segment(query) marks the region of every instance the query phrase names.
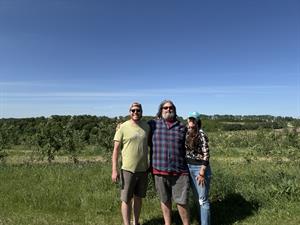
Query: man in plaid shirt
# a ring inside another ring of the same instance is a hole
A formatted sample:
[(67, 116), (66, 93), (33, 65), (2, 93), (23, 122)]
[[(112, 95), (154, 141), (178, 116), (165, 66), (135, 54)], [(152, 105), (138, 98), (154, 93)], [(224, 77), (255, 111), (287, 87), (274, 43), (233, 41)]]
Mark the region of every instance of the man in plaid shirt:
[(189, 225), (188, 201), (189, 181), (189, 174), (187, 164), (185, 158), (185, 142), (186, 128), (184, 124), (177, 120), (176, 108), (172, 101), (168, 100), (164, 100), (160, 105), (157, 115), (157, 119), (149, 121), (152, 140), (150, 145), (151, 147), (151, 167), (155, 182), (155, 186), (161, 202), (161, 207), (163, 214), (165, 225), (171, 225), (172, 198), (176, 204), (179, 214), (184, 225)]

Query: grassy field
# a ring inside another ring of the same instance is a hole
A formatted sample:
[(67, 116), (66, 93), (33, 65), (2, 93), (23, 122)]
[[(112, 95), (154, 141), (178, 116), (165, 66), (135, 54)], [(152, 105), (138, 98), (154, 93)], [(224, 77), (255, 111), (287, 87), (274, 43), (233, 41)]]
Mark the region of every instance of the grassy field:
[[(0, 225), (107, 225), (115, 225), (122, 224), (120, 215), (119, 186), (111, 183), (110, 175), (111, 171), (110, 159), (93, 154), (82, 156), (80, 164), (71, 164), (65, 156), (59, 156), (56, 162), (49, 164), (45, 162), (37, 163), (29, 159), (34, 158), (28, 150), (20, 148), (8, 150), (9, 156), (5, 163), (0, 164)], [(222, 224), (226, 225), (233, 224), (256, 224), (260, 225), (273, 224), (300, 224), (300, 165), (299, 160), (284, 159), (277, 157), (272, 158), (245, 154), (248, 149), (233, 149), (224, 156), (222, 151), (212, 153), (211, 162), (213, 173), (210, 196), (212, 204), (212, 225)], [(163, 224), (159, 201), (154, 190), (152, 180), (151, 180), (142, 210), (141, 219), (142, 225), (152, 225)], [(197, 211), (191, 194), (190, 203), (192, 224), (197, 225)], [(181, 224), (174, 206), (174, 224)]]

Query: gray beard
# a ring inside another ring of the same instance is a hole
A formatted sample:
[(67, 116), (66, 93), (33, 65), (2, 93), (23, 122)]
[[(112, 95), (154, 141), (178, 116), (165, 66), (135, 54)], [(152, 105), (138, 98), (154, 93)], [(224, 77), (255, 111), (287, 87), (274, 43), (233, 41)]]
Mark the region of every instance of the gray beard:
[(173, 112), (169, 112), (171, 113), (167, 112), (162, 114), (162, 118), (166, 120), (173, 120), (175, 117), (175, 113)]

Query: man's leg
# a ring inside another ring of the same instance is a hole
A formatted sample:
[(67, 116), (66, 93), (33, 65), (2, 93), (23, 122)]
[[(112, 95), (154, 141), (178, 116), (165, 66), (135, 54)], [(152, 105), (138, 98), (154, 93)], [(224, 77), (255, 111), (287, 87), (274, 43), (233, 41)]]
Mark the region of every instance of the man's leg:
[(189, 187), (190, 187), (189, 180), (189, 176), (185, 175), (181, 175), (179, 176), (174, 176), (172, 182), (173, 186), (172, 187), (172, 192), (173, 198), (177, 205), (177, 208), (180, 216), (183, 223), (183, 225), (188, 225), (190, 224), (189, 219), (188, 203)]
[(121, 206), (121, 211), (124, 225), (130, 225), (131, 211), (132, 206), (131, 204), (131, 200), (128, 202), (126, 202), (122, 201)]
[(148, 182), (148, 176), (147, 172), (137, 172), (136, 174), (135, 172), (136, 182), (133, 198), (133, 216), (134, 222), (133, 220), (133, 225), (138, 225), (142, 206), (142, 198), (146, 197), (146, 194)]
[(135, 196), (134, 195), (133, 208), (133, 213), (134, 221), (133, 221), (134, 223), (132, 224), (137, 225), (139, 224), (139, 220), (142, 204), (142, 198)]
[(163, 215), (165, 223), (165, 225), (171, 225), (172, 204), (172, 200), (171, 195), (172, 197), (172, 192), (170, 180), (171, 177), (166, 175), (154, 175), (155, 181), (155, 185), (158, 195), (160, 199), (161, 208)]
[(183, 223), (183, 225), (190, 225), (190, 224), (189, 220), (190, 222), (189, 215), (188, 206), (186, 205), (177, 204), (177, 208), (180, 215), (181, 219)]
[(161, 202), (161, 208), (162, 210), (165, 223), (165, 225), (171, 225), (171, 220), (172, 208), (172, 203), (170, 201), (165, 203)]

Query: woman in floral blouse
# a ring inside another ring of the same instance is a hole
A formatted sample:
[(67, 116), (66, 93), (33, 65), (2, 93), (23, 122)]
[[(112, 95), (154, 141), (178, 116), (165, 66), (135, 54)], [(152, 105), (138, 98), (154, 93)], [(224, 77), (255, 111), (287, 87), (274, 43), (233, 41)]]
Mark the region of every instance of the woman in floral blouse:
[(186, 148), (186, 160), (188, 164), (190, 174), (191, 182), (192, 187), (197, 198), (199, 203), (199, 216), (201, 221), (201, 225), (210, 225), (210, 204), (208, 195), (209, 195), (210, 180), (211, 176), (211, 171), (209, 163), (209, 153), (208, 138), (202, 129), (201, 126), (200, 114), (197, 112), (191, 112), (188, 116), (187, 122), (188, 122), (187, 126), (188, 130), (186, 136), (185, 146)]

